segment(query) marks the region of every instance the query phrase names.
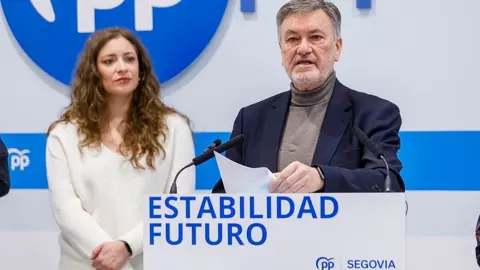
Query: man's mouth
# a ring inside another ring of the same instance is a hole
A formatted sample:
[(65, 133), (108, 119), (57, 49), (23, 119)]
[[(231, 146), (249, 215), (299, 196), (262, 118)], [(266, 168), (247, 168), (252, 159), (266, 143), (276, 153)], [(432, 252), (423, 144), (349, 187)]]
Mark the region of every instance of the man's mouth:
[(312, 61), (306, 60), (301, 60), (297, 62), (296, 65), (309, 65), (314, 64)]

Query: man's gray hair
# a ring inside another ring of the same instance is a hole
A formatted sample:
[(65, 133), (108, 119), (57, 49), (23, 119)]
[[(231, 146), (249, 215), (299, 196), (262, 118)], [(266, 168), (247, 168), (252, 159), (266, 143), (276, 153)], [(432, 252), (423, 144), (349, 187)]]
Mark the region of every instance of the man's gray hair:
[(306, 13), (314, 11), (319, 9), (324, 11), (329, 18), (333, 26), (334, 30), (334, 38), (337, 39), (341, 36), (341, 14), (339, 10), (333, 3), (327, 2), (323, 0), (291, 0), (282, 6), (278, 12), (276, 18), (277, 28), (280, 37), (280, 27), (286, 17), (292, 14), (299, 13)]

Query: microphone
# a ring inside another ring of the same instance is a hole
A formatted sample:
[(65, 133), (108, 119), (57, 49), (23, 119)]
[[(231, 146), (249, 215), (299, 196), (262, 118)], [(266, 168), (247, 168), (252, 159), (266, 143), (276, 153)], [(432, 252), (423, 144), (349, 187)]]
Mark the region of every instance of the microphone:
[[(177, 187), (176, 185), (177, 179), (181, 172), (186, 169), (193, 165), (197, 165), (193, 161), (192, 162), (188, 164), (182, 168), (178, 171), (175, 177), (172, 185), (170, 191), (170, 193), (175, 194), (177, 193)], [(204, 154), (210, 151), (213, 151), (214, 148), (218, 146), (222, 143), (220, 139), (216, 138), (213, 143), (204, 150)]]
[(217, 138), (217, 139), (214, 140), (213, 144), (212, 144), (205, 149), (204, 152), (205, 153), (210, 150), (212, 150), (216, 147), (220, 145), (222, 142), (221, 140)]
[(384, 163), (386, 168), (385, 189), (385, 192), (392, 192), (391, 182), (388, 163), (385, 158), (382, 151), (378, 148), (372, 140), (359, 128), (355, 126), (354, 125), (353, 130), (353, 131), (358, 140), (377, 158), (381, 159)]
[(205, 151), (204, 153), (199, 156), (195, 157), (192, 161), (193, 165), (197, 166), (210, 159), (214, 157), (214, 152), (218, 152), (221, 153), (227, 150), (240, 143), (244, 141), (244, 136), (241, 134), (236, 136), (224, 143), (218, 146), (217, 146), (213, 149)]
[(170, 190), (170, 194), (177, 194), (177, 184), (176, 186), (177, 179), (181, 172), (187, 168), (194, 165), (197, 166), (214, 157), (214, 152), (222, 153), (227, 150), (235, 146), (240, 143), (244, 141), (244, 137), (241, 133), (222, 144), (220, 140), (216, 139), (213, 144), (208, 147), (204, 152), (204, 153), (196, 157), (188, 164), (178, 171), (175, 177)]

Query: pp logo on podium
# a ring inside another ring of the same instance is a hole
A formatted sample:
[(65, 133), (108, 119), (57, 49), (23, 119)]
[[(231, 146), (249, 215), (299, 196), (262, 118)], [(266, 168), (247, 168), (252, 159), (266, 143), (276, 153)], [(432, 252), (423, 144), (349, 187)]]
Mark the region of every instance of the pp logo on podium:
[(320, 270), (330, 270), (335, 268), (335, 265), (334, 258), (320, 257), (316, 260), (316, 268)]

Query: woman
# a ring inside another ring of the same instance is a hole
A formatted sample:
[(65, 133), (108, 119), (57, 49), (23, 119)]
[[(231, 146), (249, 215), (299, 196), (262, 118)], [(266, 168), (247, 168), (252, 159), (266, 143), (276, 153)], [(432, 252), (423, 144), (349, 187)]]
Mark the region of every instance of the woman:
[[(110, 28), (95, 33), (88, 41), (79, 62), (72, 88), (71, 102), (60, 118), (49, 127), (47, 143), (47, 167), (48, 181), (54, 215), (61, 232), (59, 241), (61, 249), (60, 270), (107, 269), (143, 269), (142, 251), (143, 239), (143, 202), (147, 193), (168, 193), (176, 172), (194, 159), (193, 139), (188, 120), (173, 109), (165, 105), (159, 98), (159, 84), (153, 73), (152, 65), (143, 46), (127, 29)], [(183, 171), (178, 180), (178, 193), (188, 193), (194, 190), (194, 168)]]

